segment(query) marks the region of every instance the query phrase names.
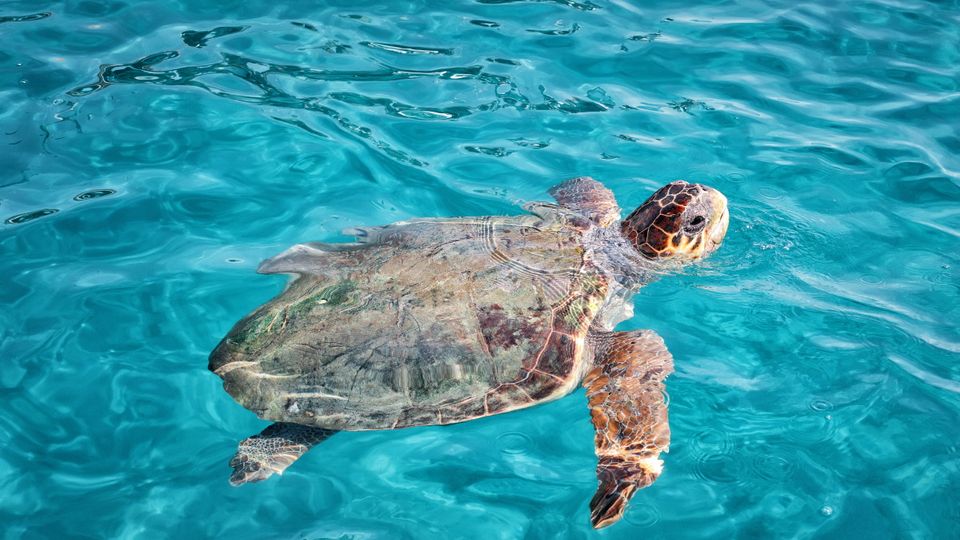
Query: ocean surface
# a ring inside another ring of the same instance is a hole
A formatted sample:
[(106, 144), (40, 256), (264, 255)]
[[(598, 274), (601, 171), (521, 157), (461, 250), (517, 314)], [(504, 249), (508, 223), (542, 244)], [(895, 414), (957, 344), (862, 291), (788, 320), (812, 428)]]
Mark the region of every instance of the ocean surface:
[[(509, 0), (367, 2), (32, 0), (0, 4), (0, 538), (477, 538), (758, 538), (959, 538), (960, 519), (960, 4), (907, 0), (851, 2)], [(347, 241), (340, 229), (412, 218), (519, 213), (523, 202), (546, 199), (550, 186), (579, 174), (605, 181), (628, 212), (670, 179), (682, 178), (715, 186), (729, 197), (732, 221), (725, 245), (704, 265), (645, 287), (635, 299), (636, 315), (618, 328), (657, 330), (675, 355), (676, 372), (668, 381), (673, 442), (661, 479), (636, 495), (623, 522), (596, 533), (589, 526), (588, 502), (596, 487), (593, 435), (583, 390), (544, 406), (453, 426), (336, 435), (269, 482), (232, 489), (227, 480), (236, 443), (267, 425), (231, 400), (207, 366), (207, 355), (236, 320), (283, 289), (285, 277), (256, 275), (257, 262), (301, 241)]]

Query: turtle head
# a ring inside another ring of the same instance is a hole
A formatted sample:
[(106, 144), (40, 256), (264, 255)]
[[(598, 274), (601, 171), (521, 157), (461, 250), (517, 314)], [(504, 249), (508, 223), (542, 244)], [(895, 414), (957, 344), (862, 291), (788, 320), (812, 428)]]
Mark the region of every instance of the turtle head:
[(670, 260), (683, 263), (704, 258), (714, 251), (721, 243), (727, 230), (729, 219), (726, 197), (716, 190), (700, 184), (692, 184), (680, 179), (668, 184), (657, 191), (621, 223), (621, 231), (637, 250), (648, 259), (660, 261)]

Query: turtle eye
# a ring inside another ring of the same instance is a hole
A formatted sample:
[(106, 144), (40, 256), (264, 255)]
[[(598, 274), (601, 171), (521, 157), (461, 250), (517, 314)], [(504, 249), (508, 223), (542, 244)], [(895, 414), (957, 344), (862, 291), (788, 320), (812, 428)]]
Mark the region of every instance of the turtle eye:
[(706, 219), (702, 216), (697, 215), (685, 228), (685, 232), (694, 233), (700, 232), (704, 228)]

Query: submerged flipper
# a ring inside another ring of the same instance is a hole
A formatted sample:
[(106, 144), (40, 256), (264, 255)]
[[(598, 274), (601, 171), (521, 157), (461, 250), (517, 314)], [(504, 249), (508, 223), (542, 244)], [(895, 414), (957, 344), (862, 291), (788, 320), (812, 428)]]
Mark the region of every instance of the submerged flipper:
[(297, 274), (324, 274), (327, 270), (341, 266), (348, 263), (348, 258), (344, 256), (345, 252), (355, 251), (367, 246), (359, 243), (345, 243), (339, 244), (312, 242), (294, 245), (278, 255), (265, 260), (259, 265), (257, 272), (263, 274), (276, 274), (280, 273)]
[(595, 432), (595, 448), (598, 459), (597, 474), (599, 482), (598, 489), (590, 504), (592, 525), (601, 529), (619, 520), (636, 491), (653, 483), (660, 474), (663, 463), (659, 458), (660, 453), (668, 450), (670, 437), (663, 381), (673, 370), (672, 357), (659, 336), (652, 330), (604, 334), (596, 338), (594, 367), (584, 379)]
[(230, 478), (231, 485), (237, 486), (250, 482), (258, 482), (264, 480), (275, 473), (282, 474), (287, 467), (313, 447), (333, 435), (337, 431), (290, 423), (278, 422), (269, 426), (259, 434), (242, 441), (235, 456), (230, 460), (230, 465), (234, 470)]
[(597, 181), (589, 177), (578, 177), (564, 182), (552, 188), (550, 193), (562, 207), (577, 211), (599, 225), (605, 227), (620, 221), (620, 209), (612, 192)]

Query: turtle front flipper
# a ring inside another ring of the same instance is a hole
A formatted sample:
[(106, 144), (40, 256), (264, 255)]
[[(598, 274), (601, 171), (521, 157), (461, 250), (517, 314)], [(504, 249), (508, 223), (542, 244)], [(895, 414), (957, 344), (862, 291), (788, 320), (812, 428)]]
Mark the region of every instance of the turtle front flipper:
[(334, 244), (315, 242), (296, 244), (281, 253), (260, 263), (257, 272), (261, 274), (309, 274), (323, 276), (341, 275), (343, 269), (356, 266), (357, 262), (355, 252), (368, 246), (361, 243), (352, 243)]
[(282, 474), (285, 469), (314, 446), (333, 435), (337, 431), (291, 423), (278, 422), (269, 426), (259, 434), (248, 438), (242, 441), (235, 456), (230, 461), (230, 465), (234, 470), (230, 477), (230, 485), (237, 486), (245, 483), (262, 481), (275, 473)]
[(595, 450), (599, 459), (597, 469), (599, 487), (590, 504), (592, 525), (596, 528), (606, 527), (620, 519), (630, 499), (636, 491), (653, 483), (660, 474), (663, 462), (659, 458), (660, 452), (668, 450), (670, 437), (663, 381), (673, 370), (672, 357), (659, 336), (653, 330), (607, 333), (595, 338), (595, 366), (584, 378), (595, 433)]
[(589, 218), (598, 225), (605, 227), (620, 221), (620, 209), (612, 192), (600, 183), (589, 177), (578, 177), (564, 182), (552, 188), (550, 193), (562, 207), (574, 210)]

